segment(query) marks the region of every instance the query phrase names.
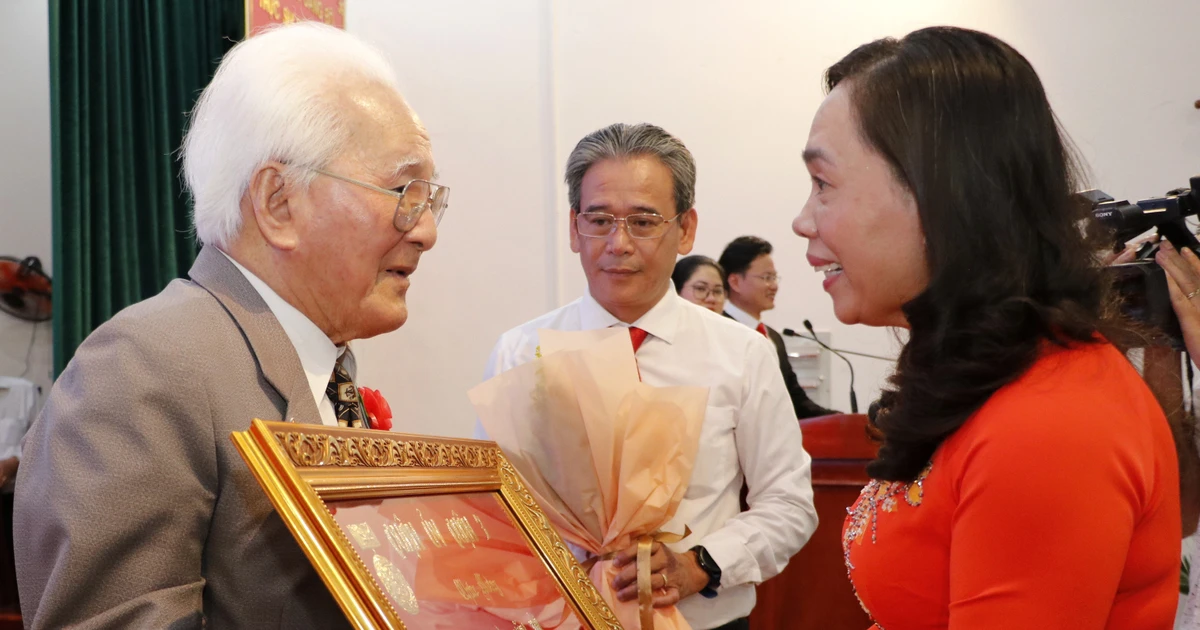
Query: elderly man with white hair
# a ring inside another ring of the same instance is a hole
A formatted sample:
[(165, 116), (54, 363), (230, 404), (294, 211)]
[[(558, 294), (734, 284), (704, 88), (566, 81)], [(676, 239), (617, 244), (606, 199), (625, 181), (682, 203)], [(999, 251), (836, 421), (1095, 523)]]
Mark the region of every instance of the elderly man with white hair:
[(57, 382), (26, 440), (16, 499), (16, 559), (27, 628), (181, 628), (346, 627), (347, 621), (239, 456), (228, 435), (247, 428), (252, 418), (344, 426), (366, 426), (353, 382), (355, 367), (346, 342), (395, 330), (407, 320), (406, 291), (421, 254), (433, 247), (448, 191), (436, 184), (429, 136), (398, 91), (393, 70), (377, 51), (344, 32), (319, 24), (279, 27), (239, 44), (226, 56), (195, 108), (183, 151), (183, 170), (195, 200), (194, 223), (203, 247), (187, 279), (174, 281), (160, 294), (124, 310), (89, 336)]

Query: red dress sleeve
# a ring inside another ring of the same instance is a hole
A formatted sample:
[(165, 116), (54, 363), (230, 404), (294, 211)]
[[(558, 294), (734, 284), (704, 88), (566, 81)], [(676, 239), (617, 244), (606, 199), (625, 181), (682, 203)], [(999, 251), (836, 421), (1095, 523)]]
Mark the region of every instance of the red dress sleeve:
[[(1179, 555), (1180, 538), (1136, 536), (1142, 522), (1169, 518), (1173, 502), (1166, 495), (1173, 487), (1164, 463), (1174, 463), (1174, 452), (1137, 422), (1166, 422), (1156, 409), (1145, 409), (1145, 401), (1129, 401), (1143, 413), (1129, 414), (1130, 406), (1119, 412), (1086, 403), (1086, 392), (1058, 389), (1000, 401), (984, 412), (1003, 416), (972, 419), (982, 429), (961, 431), (946, 442), (945, 465), (957, 470), (953, 490), (957, 496), (949, 540), (950, 628), (978, 630), (1022, 628), (1106, 628), (1122, 581), (1137, 575), (1139, 562), (1161, 566), (1162, 553)], [(1148, 515), (1146, 505), (1161, 513)]]

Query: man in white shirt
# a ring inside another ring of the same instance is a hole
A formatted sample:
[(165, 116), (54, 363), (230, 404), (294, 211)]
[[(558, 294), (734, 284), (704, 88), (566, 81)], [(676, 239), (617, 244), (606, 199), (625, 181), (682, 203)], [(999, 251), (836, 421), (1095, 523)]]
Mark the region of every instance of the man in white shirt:
[(186, 279), (173, 281), (161, 293), (122, 311), (87, 337), (59, 379), (26, 439), (16, 492), (16, 557), (25, 623), (27, 628), (349, 628), (348, 621), (236, 451), (229, 433), (246, 429), (254, 418), (366, 428), (347, 343), (398, 329), (407, 319), (406, 292), (421, 255), (434, 246), (448, 191), (435, 183), (430, 138), (398, 90), (394, 72), (382, 54), (342, 30), (310, 22), (276, 28), (243, 41), (227, 54), (193, 112), (183, 151), (184, 175), (193, 194), (195, 232), (204, 245)]
[[(671, 276), (676, 256), (690, 252), (698, 223), (694, 206), (695, 164), (683, 143), (656, 126), (615, 124), (587, 135), (576, 147), (567, 161), (572, 250), (579, 254), (588, 282), (588, 293), (572, 303), (502, 334), (493, 351), (486, 374), (487, 378), (535, 358), (538, 329), (583, 330), (616, 326), (631, 327), (631, 335), (646, 336), (635, 352), (643, 382), (657, 386), (705, 386), (711, 388), (694, 471), (679, 511), (663, 531), (691, 530), (691, 536), (674, 546), (655, 543), (652, 564), (655, 606), (676, 604), (694, 629), (746, 628), (755, 600), (754, 585), (778, 574), (812, 534), (818, 522), (812, 502), (810, 456), (805, 452), (772, 346), (759, 334), (680, 298), (672, 288)], [(624, 568), (613, 584), (623, 602), (637, 599), (635, 548), (619, 553), (615, 563)], [(744, 481), (748, 488), (749, 511), (741, 512), (738, 497)]]

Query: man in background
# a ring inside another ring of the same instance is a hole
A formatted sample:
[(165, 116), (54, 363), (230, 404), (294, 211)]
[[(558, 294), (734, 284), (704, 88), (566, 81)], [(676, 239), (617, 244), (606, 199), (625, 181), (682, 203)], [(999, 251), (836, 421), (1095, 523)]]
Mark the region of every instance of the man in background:
[(788, 358), (785, 344), (780, 333), (765, 324), (761, 317), (763, 312), (774, 308), (780, 277), (776, 271), (771, 254), (773, 249), (770, 243), (761, 238), (753, 236), (741, 236), (730, 242), (720, 256), (719, 263), (727, 273), (728, 297), (725, 307), (725, 315), (755, 330), (774, 344), (778, 358), (779, 366), (797, 418), (805, 418), (839, 413), (820, 406), (810, 399), (800, 384)]

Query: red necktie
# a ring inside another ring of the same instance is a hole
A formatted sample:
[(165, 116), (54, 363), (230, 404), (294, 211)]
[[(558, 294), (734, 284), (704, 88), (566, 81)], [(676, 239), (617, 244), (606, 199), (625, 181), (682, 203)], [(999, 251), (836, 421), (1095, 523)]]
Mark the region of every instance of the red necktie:
[(767, 330), (764, 323), (759, 322), (756, 328), (757, 331), (765, 337), (769, 337)]
[[(648, 335), (648, 331), (632, 326), (628, 328), (632, 345), (635, 355), (645, 340)], [(641, 382), (640, 365), (637, 368), (639, 379)], [(635, 366), (637, 362), (636, 355), (635, 357)]]
[(635, 354), (646, 339), (648, 332), (640, 328), (629, 326), (629, 332), (632, 344), (633, 350)]

